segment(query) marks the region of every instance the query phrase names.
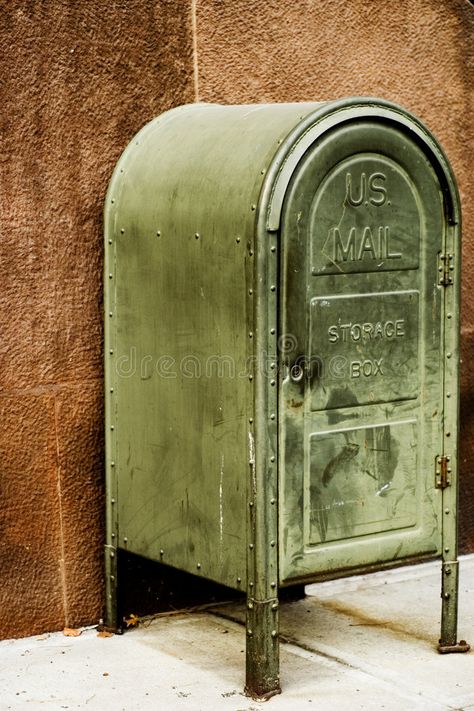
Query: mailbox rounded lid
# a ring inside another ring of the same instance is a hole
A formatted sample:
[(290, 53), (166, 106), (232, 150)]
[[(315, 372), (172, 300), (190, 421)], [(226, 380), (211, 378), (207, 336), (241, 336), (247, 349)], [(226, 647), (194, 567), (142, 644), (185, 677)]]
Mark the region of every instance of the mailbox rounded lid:
[[(459, 199), (456, 183), (449, 163), (438, 141), (422, 122), (405, 109), (389, 101), (367, 97), (352, 97), (322, 104), (298, 123), (284, 141), (274, 160), (274, 174), (270, 179), (271, 185), (266, 211), (266, 228), (270, 231), (278, 231), (283, 201), (291, 178), (305, 154), (323, 141), (331, 140), (331, 151), (322, 152), (320, 159), (325, 162), (321, 169), (332, 170), (338, 162), (338, 148), (341, 142), (345, 145), (341, 154), (357, 156), (361, 151), (361, 137), (368, 136), (376, 129), (378, 133), (377, 140), (381, 149), (401, 158), (406, 149), (400, 141), (400, 135), (404, 136), (407, 143), (414, 143), (423, 151), (436, 172), (445, 198), (447, 215), (452, 222), (459, 222)], [(416, 170), (416, 161), (407, 164), (407, 171)]]
[(167, 230), (169, 222), (183, 233), (205, 231), (240, 232), (244, 238), (254, 234), (257, 222), (264, 231), (275, 231), (279, 229), (282, 206), (290, 179), (305, 153), (329, 135), (338, 135), (347, 142), (347, 134), (354, 134), (352, 153), (358, 153), (356, 126), (366, 125), (369, 132), (376, 123), (387, 145), (400, 133), (420, 145), (438, 174), (449, 217), (454, 223), (459, 221), (458, 195), (451, 169), (442, 149), (436, 139), (420, 121), (406, 110), (388, 101), (367, 97), (353, 97), (324, 103), (264, 104), (244, 105), (191, 104), (175, 108), (155, 118), (136, 135), (119, 160), (111, 180), (105, 206), (106, 225), (112, 213), (140, 214), (141, 223), (149, 214), (150, 230), (159, 223)]

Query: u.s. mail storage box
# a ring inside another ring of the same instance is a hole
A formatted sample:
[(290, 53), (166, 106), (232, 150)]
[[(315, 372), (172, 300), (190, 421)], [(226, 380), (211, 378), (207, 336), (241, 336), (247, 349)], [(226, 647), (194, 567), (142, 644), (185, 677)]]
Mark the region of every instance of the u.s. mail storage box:
[(105, 213), (105, 340), (107, 463), (107, 595), (109, 624), (116, 622), (117, 550), (121, 548), (247, 592), (247, 687), (260, 697), (278, 690), (278, 590), (285, 586), (440, 553), (443, 558), (443, 650), (456, 646), (457, 573), (456, 537), (460, 207), (452, 172), (438, 142), (417, 119), (401, 108), (382, 100), (357, 98), (324, 103), (229, 106), (199, 104), (180, 107), (155, 118), (133, 139), (118, 162), (107, 195)]

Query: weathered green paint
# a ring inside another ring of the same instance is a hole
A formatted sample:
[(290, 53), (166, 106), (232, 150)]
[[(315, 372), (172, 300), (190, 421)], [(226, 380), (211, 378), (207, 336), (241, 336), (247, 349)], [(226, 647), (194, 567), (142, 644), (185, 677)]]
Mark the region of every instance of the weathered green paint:
[[(107, 624), (116, 625), (116, 550), (123, 548), (247, 592), (247, 691), (259, 698), (279, 691), (278, 588), (298, 581), (440, 552), (453, 571), (445, 576), (442, 640), (456, 640), (457, 583), (456, 540), (459, 277), (447, 286), (440, 285), (439, 254), (453, 254), (454, 275), (459, 273), (459, 205), (454, 181), (442, 150), (423, 126), (401, 108), (378, 100), (356, 99), (322, 104), (223, 106), (199, 104), (177, 108), (155, 119), (137, 135), (118, 162), (105, 202), (105, 314), (107, 494)], [(450, 455), (450, 487), (435, 488), (436, 456)]]
[(267, 699), (276, 694), (280, 693), (279, 670), (278, 610), (278, 599), (274, 598), (270, 600), (260, 601), (248, 596), (247, 606), (246, 647), (246, 693), (251, 696), (262, 700)]
[[(433, 466), (442, 447), (443, 375), (442, 328), (443, 287), (438, 287), (438, 254), (444, 250), (445, 217), (442, 193), (435, 173), (423, 151), (406, 134), (386, 124), (368, 119), (326, 136), (307, 152), (289, 183), (282, 218), (283, 269), (282, 332), (292, 335), (291, 347), (284, 355), (286, 369), (280, 390), (281, 435), (280, 462), (281, 489), (280, 574), (283, 580), (311, 577), (319, 571), (340, 570), (414, 555), (439, 553), (441, 548), (441, 493), (434, 488)], [(291, 370), (302, 366), (306, 372), (295, 381)]]
[(459, 585), (459, 567), (457, 561), (458, 539), (458, 486), (459, 464), (458, 456), (459, 418), (459, 374), (460, 352), (459, 342), (460, 320), (461, 249), (460, 234), (460, 212), (449, 221), (446, 230), (446, 243), (444, 251), (447, 274), (453, 276), (453, 283), (444, 287), (443, 336), (444, 373), (443, 396), (443, 444), (442, 451), (449, 459), (447, 468), (448, 486), (442, 490), (442, 610), (440, 650), (447, 647), (449, 651), (468, 651), (466, 645), (457, 646), (458, 589)]

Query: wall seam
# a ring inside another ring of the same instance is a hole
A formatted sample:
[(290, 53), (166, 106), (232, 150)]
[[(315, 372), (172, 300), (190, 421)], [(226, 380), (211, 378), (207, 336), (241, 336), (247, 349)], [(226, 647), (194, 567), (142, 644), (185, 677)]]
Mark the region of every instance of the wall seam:
[(199, 78), (198, 55), (197, 32), (197, 0), (191, 0), (191, 16), (192, 30), (193, 52), (193, 66), (194, 88), (194, 101), (199, 103)]
[(85, 387), (89, 387), (102, 385), (104, 379), (95, 379), (87, 380), (76, 382), (60, 382), (50, 385), (39, 385), (28, 387), (21, 387), (3, 388), (0, 392), (0, 399), (11, 397), (19, 397), (23, 396), (32, 397), (54, 395), (63, 392), (79, 390), (83, 391)]
[(58, 425), (59, 417), (59, 407), (57, 397), (54, 397), (54, 416), (55, 432), (56, 454), (57, 489), (58, 499), (59, 520), (60, 534), (60, 552), (59, 565), (62, 597), (63, 605), (64, 627), (69, 627), (69, 614), (67, 588), (67, 582), (65, 560), (64, 522), (62, 499), (62, 484), (59, 437)]

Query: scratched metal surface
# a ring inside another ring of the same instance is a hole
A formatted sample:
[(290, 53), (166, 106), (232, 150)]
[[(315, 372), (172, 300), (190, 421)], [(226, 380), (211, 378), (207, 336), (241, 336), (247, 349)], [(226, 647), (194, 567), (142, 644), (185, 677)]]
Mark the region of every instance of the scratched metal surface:
[(109, 546), (119, 547), (236, 588), (245, 589), (247, 574), (247, 491), (250, 461), (255, 457), (252, 429), (255, 381), (249, 381), (254, 349), (254, 265), (256, 205), (266, 169), (288, 131), (316, 104), (237, 106), (191, 105), (170, 111), (149, 124), (131, 143), (117, 165), (108, 194), (106, 210), (106, 248), (109, 267), (105, 280), (109, 307), (106, 314), (107, 430), (107, 465), (109, 473)]
[[(410, 119), (357, 101), (325, 110), (314, 105), (190, 106), (168, 112), (144, 128), (119, 160), (108, 194), (106, 212), (106, 362), (107, 400), (108, 543), (245, 590), (248, 564), (255, 576), (273, 576), (276, 567), (265, 551), (274, 541), (275, 523), (265, 529), (273, 480), (271, 452), (279, 448), (279, 583), (314, 577), (322, 573), (440, 551), (440, 492), (434, 488), (434, 460), (443, 450), (443, 291), (438, 282), (438, 253), (444, 251), (446, 221), (438, 179), (416, 136), (407, 130)], [(258, 372), (249, 380), (255, 354), (263, 371), (277, 342), (280, 351), (278, 420), (270, 404), (272, 374)], [(281, 277), (273, 275), (271, 239), (281, 240)], [(449, 418), (455, 426), (457, 366), (454, 359), (449, 363), (453, 390)], [(452, 345), (456, 354), (458, 296), (452, 291)], [(246, 516), (247, 504), (256, 496), (257, 524)], [(265, 413), (257, 443), (252, 421)], [(338, 126), (340, 110), (353, 112), (343, 126)], [(254, 554), (245, 550), (249, 540), (256, 542)], [(253, 481), (249, 461), (259, 476)]]
[(438, 285), (438, 254), (444, 250), (445, 217), (439, 181), (425, 154), (410, 137), (386, 124), (368, 120), (334, 131), (308, 152), (291, 180), (285, 200), (282, 224), (283, 260), (282, 332), (288, 335), (289, 350), (284, 354), (286, 369), (280, 392), (280, 580), (305, 578), (321, 571), (335, 570), (441, 551), (441, 492), (435, 488), (434, 460), (443, 449), (443, 288)]

